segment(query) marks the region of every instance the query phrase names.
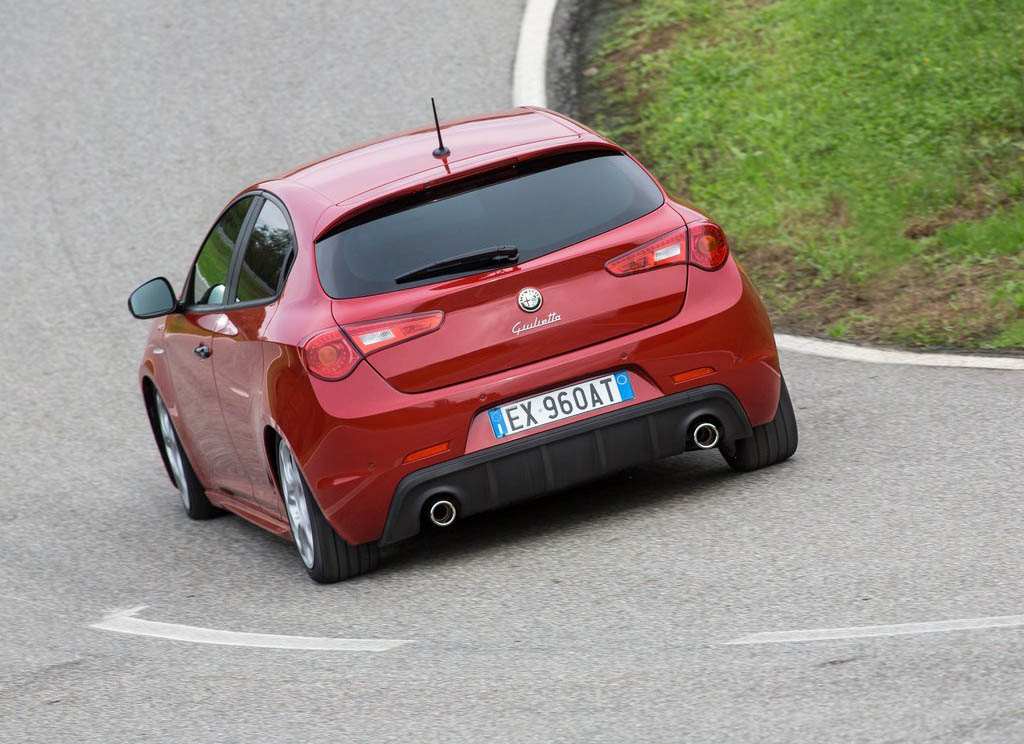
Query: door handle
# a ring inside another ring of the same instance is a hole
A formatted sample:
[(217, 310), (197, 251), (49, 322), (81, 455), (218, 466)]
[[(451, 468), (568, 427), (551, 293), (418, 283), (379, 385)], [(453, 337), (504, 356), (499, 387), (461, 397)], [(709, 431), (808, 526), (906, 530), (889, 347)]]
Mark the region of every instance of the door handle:
[(194, 353), (202, 359), (206, 359), (210, 357), (212, 353), (210, 347), (204, 344), (202, 344), (194, 348)]

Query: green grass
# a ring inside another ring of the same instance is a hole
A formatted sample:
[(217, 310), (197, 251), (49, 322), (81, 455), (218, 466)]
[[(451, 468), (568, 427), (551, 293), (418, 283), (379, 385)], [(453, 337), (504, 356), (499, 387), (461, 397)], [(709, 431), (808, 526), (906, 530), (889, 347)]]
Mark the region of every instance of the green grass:
[(638, 0), (621, 6), (617, 22), (607, 31), (584, 95), (583, 115), (649, 164), (666, 187), (711, 213), (725, 228), (782, 326), (834, 336), (913, 344), (1024, 348), (1022, 286), (1024, 282), (1024, 3), (1018, 1), (866, 0)]
[(199, 301), (204, 293), (210, 288), (227, 283), (228, 272), (233, 248), (233, 244), (220, 228), (215, 228), (204, 245), (197, 259), (196, 271), (201, 282), (197, 287), (195, 300)]

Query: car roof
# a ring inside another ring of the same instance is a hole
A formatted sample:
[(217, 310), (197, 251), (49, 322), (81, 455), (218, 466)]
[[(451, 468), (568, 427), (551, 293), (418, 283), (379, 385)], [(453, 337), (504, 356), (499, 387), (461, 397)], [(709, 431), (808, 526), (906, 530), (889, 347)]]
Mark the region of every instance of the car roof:
[(608, 141), (574, 121), (545, 109), (524, 107), (477, 117), (446, 122), (441, 125), (443, 139), (451, 154), (442, 161), (431, 154), (437, 146), (437, 136), (433, 126), (422, 127), (356, 146), (290, 171), (278, 178), (310, 188), (335, 205), (346, 204), (347, 211), (363, 202), (374, 201), (384, 194), (461, 171), (485, 167), (525, 153), (584, 143), (611, 145)]

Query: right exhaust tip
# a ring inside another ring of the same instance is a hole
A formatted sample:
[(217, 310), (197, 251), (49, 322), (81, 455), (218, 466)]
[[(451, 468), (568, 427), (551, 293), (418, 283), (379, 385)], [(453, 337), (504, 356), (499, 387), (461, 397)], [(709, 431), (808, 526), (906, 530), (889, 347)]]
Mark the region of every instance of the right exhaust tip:
[(700, 449), (711, 449), (718, 445), (720, 438), (720, 432), (717, 426), (711, 422), (702, 422), (695, 427), (692, 433), (691, 438), (695, 446)]
[(432, 504), (429, 509), (428, 514), (430, 520), (436, 527), (446, 527), (451, 525), (456, 520), (457, 512), (455, 505), (450, 501), (446, 499), (439, 499)]

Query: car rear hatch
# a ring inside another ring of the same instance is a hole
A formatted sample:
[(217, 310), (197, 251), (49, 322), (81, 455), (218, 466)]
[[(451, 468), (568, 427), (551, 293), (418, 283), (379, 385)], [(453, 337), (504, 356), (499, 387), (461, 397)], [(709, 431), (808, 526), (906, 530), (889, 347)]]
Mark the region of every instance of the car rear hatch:
[[(669, 319), (680, 311), (685, 297), (686, 264), (627, 276), (614, 276), (605, 269), (606, 261), (685, 225), (679, 214), (665, 203), (660, 190), (634, 162), (623, 154), (607, 152), (565, 156), (490, 176), (484, 183), (462, 184), (438, 194), (417, 196), (412, 202), (390, 205), (346, 224), (317, 243), (318, 270), (339, 325), (441, 310), (445, 318), (437, 331), (367, 353), (367, 361), (399, 391), (421, 392), (508, 370), (626, 334)], [(519, 263), (397, 283), (395, 279), (425, 265), (497, 244), (518, 246)]]

